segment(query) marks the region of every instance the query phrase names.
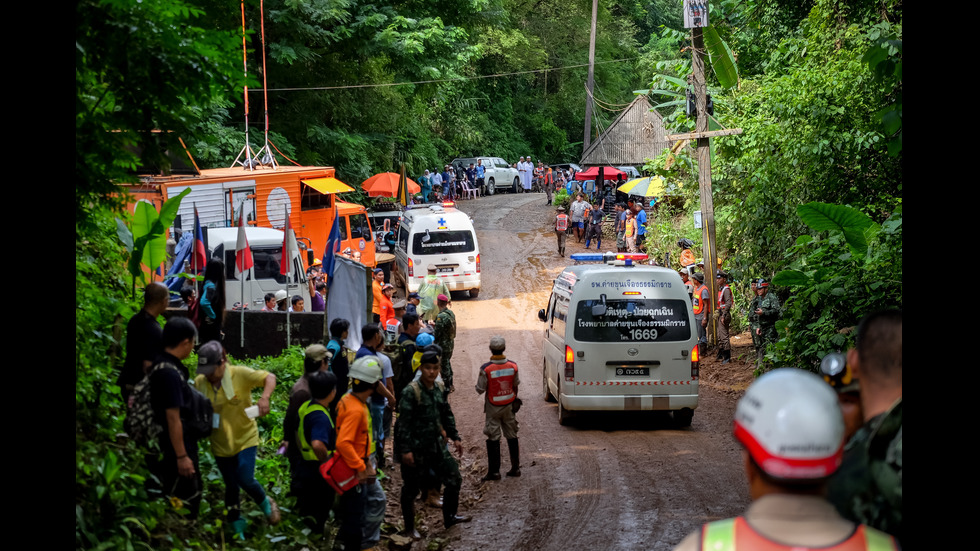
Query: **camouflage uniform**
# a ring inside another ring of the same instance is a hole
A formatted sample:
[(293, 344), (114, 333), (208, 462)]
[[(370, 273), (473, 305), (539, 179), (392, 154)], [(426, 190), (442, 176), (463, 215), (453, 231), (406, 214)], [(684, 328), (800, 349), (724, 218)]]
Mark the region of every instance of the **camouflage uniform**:
[(846, 445), (842, 466), (828, 481), (828, 498), (842, 515), (849, 520), (862, 523), (893, 535), (900, 544), (903, 538), (902, 526), (902, 402), (900, 398), (888, 411), (873, 418), (862, 426)]
[(456, 322), (454, 313), (448, 307), (440, 311), (436, 317), (434, 334), (435, 342), (442, 350), (441, 363), (441, 377), (447, 389), (453, 390), (453, 374), (451, 364), (451, 359), (453, 354), (454, 342), (456, 335)]
[[(402, 510), (407, 526), (410, 520), (414, 525), (414, 500), (424, 483), (423, 477), (434, 477), (445, 486), (443, 509), (444, 520), (453, 518), (457, 514), (461, 479), (458, 464), (447, 448), (447, 440), (442, 437), (443, 429), (448, 440), (460, 440), (454, 416), (439, 382), (429, 389), (419, 381), (414, 381), (402, 391), (402, 398), (399, 402), (399, 416), (395, 431), (399, 456), (409, 452), (413, 454), (414, 466), (409, 466), (402, 462), (401, 471), (403, 482), (401, 497)], [(430, 488), (437, 485), (430, 482), (423, 485)]]
[[(781, 308), (778, 298), (770, 289), (763, 297), (756, 296), (750, 305), (749, 312), (749, 318), (750, 322), (754, 319), (754, 323), (750, 323), (754, 343), (757, 351), (757, 366), (761, 369), (768, 345), (778, 340), (778, 334), (775, 327), (775, 323), (780, 318)], [(762, 309), (762, 314), (755, 314), (756, 309)], [(756, 335), (756, 328), (760, 329), (760, 335)]]

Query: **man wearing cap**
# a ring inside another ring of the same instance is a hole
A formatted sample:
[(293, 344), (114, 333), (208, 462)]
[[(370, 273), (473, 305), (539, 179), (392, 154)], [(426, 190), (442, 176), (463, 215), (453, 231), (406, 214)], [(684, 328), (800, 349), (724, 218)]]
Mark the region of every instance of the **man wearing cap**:
[(699, 357), (703, 356), (704, 349), (707, 345), (706, 329), (711, 302), (708, 288), (704, 283), (704, 275), (700, 272), (695, 272), (692, 277), (696, 282), (696, 286), (692, 298), (693, 309), (699, 337)]
[(569, 217), (565, 212), (565, 208), (561, 206), (556, 208), (555, 229), (557, 240), (557, 245), (560, 256), (564, 257), (565, 249), (569, 226)]
[(511, 466), (511, 470), (507, 472), (507, 476), (520, 477), (520, 459), (518, 437), (518, 424), (513, 409), (517, 399), (519, 381), (517, 364), (505, 357), (506, 342), (502, 336), (493, 336), (489, 344), (491, 359), (481, 367), (476, 386), (477, 394), (487, 393), (487, 399), (484, 405), (486, 419), (484, 433), (487, 437), (488, 473), (483, 477), (484, 481), (500, 480), (500, 440), (502, 432), (508, 443)]
[(406, 535), (415, 539), (420, 537), (415, 527), (414, 501), (421, 488), (424, 474), (431, 471), (445, 486), (443, 509), (444, 528), (448, 528), (461, 522), (468, 522), (472, 518), (458, 515), (459, 493), (462, 481), (457, 461), (448, 450), (447, 443), (452, 441), (457, 454), (462, 455), (463, 448), (452, 411), (443, 390), (436, 380), (440, 373), (438, 351), (434, 345), (426, 349), (420, 359), (419, 380), (411, 382), (404, 390), (399, 405), (399, 419), (395, 430), (401, 459), (401, 472), (403, 481), (401, 503)]
[(289, 461), (293, 473), (295, 473), (300, 456), (295, 438), (299, 420), (298, 414), (300, 406), (311, 399), (309, 384), (309, 377), (314, 373), (321, 371), (328, 371), (328, 348), (321, 344), (312, 344), (306, 348), (304, 358), (304, 373), (291, 388), (287, 407), (283, 421), (283, 440), (286, 447), (286, 456)]
[[(259, 436), (255, 417), (267, 415), (270, 410), (270, 399), (276, 385), (276, 375), (263, 370), (254, 370), (244, 366), (228, 365), (224, 348), (218, 340), (202, 344), (198, 352), (198, 364), (195, 386), (212, 404), (215, 426), (210, 435), (212, 453), (225, 485), (225, 504), (228, 510), (227, 518), (238, 538), (245, 539), (246, 520), (241, 516), (239, 506), (240, 490), (244, 490), (261, 509), (271, 524), (277, 524), (281, 518), (276, 502), (266, 495), (262, 485), (255, 478), (255, 466)], [(262, 394), (256, 404), (258, 410), (257, 415), (250, 415), (247, 410), (252, 406), (252, 390), (256, 388), (262, 388)]]
[(413, 314), (418, 315), (419, 313), (417, 309), (420, 303), (420, 297), (417, 292), (413, 292), (408, 294), (407, 299), (406, 310), (405, 314)]
[(427, 265), (427, 274), (420, 286), (418, 292), (421, 302), (418, 308), (419, 313), (425, 322), (433, 322), (439, 312), (437, 307), (436, 300), (439, 295), (449, 296), (450, 292), (446, 284), (437, 275), (437, 267), (433, 264)]
[(347, 466), (355, 472), (360, 483), (343, 494), (340, 499), (341, 525), (338, 537), (346, 549), (356, 551), (376, 544), (380, 537), (380, 526), (384, 516), (385, 495), (378, 481), (374, 458), (376, 447), (372, 434), (372, 419), (367, 402), (378, 387), (382, 376), (382, 368), (377, 356), (367, 355), (356, 360), (350, 368), (351, 391), (343, 396), (337, 405), (337, 434), (336, 449)]
[(730, 328), (731, 322), (731, 310), (734, 301), (732, 293), (727, 283), (728, 279), (728, 275), (725, 271), (718, 270), (716, 277), (716, 286), (718, 287), (716, 309), (714, 314), (718, 322), (717, 329), (719, 350), (717, 358), (724, 364), (730, 363), (731, 358)]
[(382, 287), (384, 283), (384, 271), (380, 267), (373, 270), (372, 287), (373, 298), (372, 307), (373, 320), (376, 324), (381, 321), (381, 307), (383, 300), (383, 291)]
[(839, 468), (843, 450), (843, 421), (833, 391), (816, 375), (797, 368), (783, 368), (764, 374), (751, 385), (737, 405), (734, 424), (734, 436), (743, 445), (743, 460), (752, 503), (741, 517), (708, 523), (685, 538), (675, 549), (679, 551), (780, 549), (791, 550), (819, 549), (824, 550), (881, 550), (898, 548), (894, 540), (882, 531), (844, 520), (823, 497), (827, 479)]
[(758, 301), (753, 308), (750, 304), (750, 321), (753, 317), (757, 322), (758, 326), (755, 330), (755, 334), (758, 338), (759, 345), (757, 349), (757, 368), (762, 369), (764, 357), (768, 346), (778, 340), (778, 334), (774, 325), (780, 316), (781, 310), (778, 297), (769, 291), (769, 282), (761, 278), (755, 282)]
[(439, 312), (436, 318), (434, 330), (435, 343), (442, 349), (441, 366), (441, 375), (448, 392), (452, 392), (454, 388), (451, 361), (453, 353), (457, 326), (454, 313), (449, 307), (450, 300), (447, 294), (440, 294), (437, 298), (437, 305)]
[(864, 423), (847, 443), (842, 467), (830, 481), (828, 496), (843, 516), (856, 522), (863, 522), (895, 536), (901, 544), (904, 534), (902, 527), (902, 398), (902, 311), (888, 310), (871, 314), (862, 319), (858, 327), (856, 346), (848, 351), (846, 363), (860, 382), (860, 400)]
[(320, 473), (320, 465), (329, 460), (335, 449), (335, 428), (329, 412), (329, 406), (336, 394), (336, 378), (331, 372), (319, 370), (303, 376), (308, 382), (308, 399), (299, 405), (297, 412), (297, 422), (290, 437), (296, 445), (296, 466), (292, 471), (291, 492), (297, 499), (297, 509), (301, 517), (313, 520), (310, 526), (315, 537), (323, 536), (324, 528), (334, 501), (334, 493), (332, 488), (324, 479)]

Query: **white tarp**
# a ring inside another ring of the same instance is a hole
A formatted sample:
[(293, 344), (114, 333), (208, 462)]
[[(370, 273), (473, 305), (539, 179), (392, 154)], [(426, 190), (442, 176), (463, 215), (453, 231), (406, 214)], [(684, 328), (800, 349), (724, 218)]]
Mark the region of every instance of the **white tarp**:
[(372, 308), (373, 294), (371, 288), (371, 282), (368, 268), (362, 264), (337, 255), (333, 281), (328, 292), (327, 303), (328, 324), (338, 318), (349, 320), (350, 324), (346, 346), (352, 350), (358, 350), (361, 345), (361, 330), (362, 326), (372, 321)]

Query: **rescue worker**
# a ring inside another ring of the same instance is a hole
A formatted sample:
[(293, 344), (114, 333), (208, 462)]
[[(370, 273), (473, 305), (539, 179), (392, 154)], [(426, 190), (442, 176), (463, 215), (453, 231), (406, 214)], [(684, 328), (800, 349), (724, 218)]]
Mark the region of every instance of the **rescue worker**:
[(436, 303), (436, 299), (440, 294), (448, 296), (450, 293), (448, 288), (444, 282), (437, 276), (437, 267), (433, 264), (427, 265), (427, 274), (420, 286), (418, 290), (418, 294), (421, 301), (417, 309), (420, 316), (425, 322), (431, 322), (435, 320), (439, 312)]
[(587, 217), (588, 226), (586, 230), (586, 243), (585, 248), (589, 249), (591, 241), (594, 239), (597, 244), (596, 250), (601, 250), (602, 232), (602, 224), (605, 214), (601, 206), (595, 205), (589, 211)]
[(448, 393), (454, 391), (453, 376), (451, 363), (457, 326), (454, 313), (449, 307), (450, 299), (445, 293), (437, 296), (437, 306), (439, 311), (435, 321), (434, 334), (435, 343), (442, 349), (441, 364), (441, 375)]
[(757, 368), (761, 370), (764, 365), (764, 359), (768, 346), (778, 340), (778, 334), (774, 325), (780, 316), (781, 310), (780, 304), (777, 296), (769, 291), (769, 282), (761, 278), (756, 281), (758, 303), (755, 309), (750, 311), (758, 321), (758, 328), (754, 331), (759, 340), (759, 347), (757, 351)]
[(717, 297), (716, 309), (713, 313), (718, 322), (717, 326), (719, 350), (717, 359), (721, 360), (722, 365), (731, 362), (731, 344), (730, 340), (731, 310), (734, 301), (732, 292), (727, 283), (729, 276), (725, 271), (718, 270), (716, 277), (716, 284), (718, 288)]
[(853, 523), (842, 518), (823, 497), (827, 479), (839, 466), (843, 451), (843, 421), (833, 391), (816, 375), (797, 368), (783, 368), (764, 374), (750, 386), (736, 408), (733, 433), (743, 446), (743, 461), (752, 503), (742, 516), (706, 524), (698, 531), (687, 536), (675, 549), (683, 551), (704, 550), (837, 550), (889, 550), (898, 548), (893, 538), (873, 528)]
[(443, 506), (443, 522), (446, 529), (456, 524), (471, 521), (471, 517), (458, 515), (459, 494), (462, 480), (457, 462), (447, 447), (448, 441), (452, 441), (457, 454), (462, 456), (463, 448), (461, 439), (456, 429), (455, 419), (442, 387), (436, 380), (440, 372), (440, 361), (437, 350), (428, 348), (422, 355), (419, 370), (421, 374), (419, 380), (411, 382), (403, 391), (399, 407), (399, 419), (395, 429), (398, 448), (401, 453), (401, 471), (403, 482), (401, 497), (401, 505), (406, 535), (415, 539), (421, 538), (415, 527), (414, 501), (421, 488), (424, 475), (431, 471), (445, 487)]
[(556, 208), (555, 232), (557, 237), (557, 245), (560, 256), (564, 257), (565, 253), (565, 246), (568, 234), (569, 220), (568, 215), (564, 213), (566, 209), (560, 206)]
[(902, 518), (902, 311), (890, 310), (867, 315), (858, 325), (856, 346), (847, 352), (847, 363), (860, 381), (860, 399), (864, 422), (847, 444), (841, 469), (830, 481), (828, 496), (843, 516), (856, 522), (862, 522), (891, 534), (901, 543), (903, 539)]
[(326, 371), (316, 371), (305, 376), (311, 398), (298, 408), (298, 424), (296, 432), (291, 439), (297, 444), (299, 457), (293, 474), (291, 490), (297, 499), (297, 508), (300, 516), (312, 519), (311, 528), (316, 536), (322, 536), (334, 499), (333, 489), (320, 474), (319, 467), (333, 456), (335, 437), (334, 425), (328, 409), (336, 393), (337, 378), (334, 374)]
[(682, 249), (680, 254), (679, 261), (683, 271), (690, 273), (694, 271), (696, 261), (693, 253), (690, 248), (694, 246), (694, 243), (692, 240), (685, 238), (678, 239), (677, 245)]
[(475, 391), (480, 394), (486, 392), (487, 398), (484, 408), (486, 417), (484, 433), (487, 437), (488, 472), (482, 480), (487, 481), (500, 480), (500, 445), (501, 431), (507, 440), (510, 456), (511, 470), (506, 473), (508, 477), (517, 477), (521, 476), (518, 436), (518, 423), (515, 417), (514, 408), (520, 406), (517, 398), (519, 381), (517, 364), (503, 356), (507, 345), (503, 336), (493, 336), (489, 344), (491, 359), (481, 367)]
[(382, 367), (377, 357), (372, 354), (363, 356), (352, 364), (349, 371), (351, 391), (343, 396), (337, 406), (337, 430), (336, 449), (346, 465), (355, 471), (360, 484), (342, 494), (340, 499), (341, 525), (338, 536), (345, 549), (360, 550), (363, 543), (370, 547), (380, 540), (380, 526), (384, 516), (386, 502), (384, 492), (378, 480), (375, 462), (376, 445), (372, 435), (372, 417), (367, 403), (382, 379)]
[(758, 308), (760, 298), (757, 291), (757, 279), (750, 280), (750, 290), (753, 297), (749, 304), (747, 318), (754, 348), (758, 356), (761, 344), (761, 339), (758, 331), (759, 325), (758, 316), (755, 312)]
[(697, 282), (695, 290), (692, 297), (693, 308), (698, 331), (699, 339), (698, 343), (699, 349), (699, 357), (702, 357), (707, 345), (707, 333), (706, 329), (710, 307), (710, 294), (708, 288), (704, 283), (704, 275), (699, 272), (695, 272), (692, 277)]

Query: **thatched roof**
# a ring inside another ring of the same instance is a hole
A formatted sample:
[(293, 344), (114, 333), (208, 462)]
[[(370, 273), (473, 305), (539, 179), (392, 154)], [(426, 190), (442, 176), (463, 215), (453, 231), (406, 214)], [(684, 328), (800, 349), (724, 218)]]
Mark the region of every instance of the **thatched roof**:
[(658, 112), (653, 111), (646, 95), (638, 95), (628, 107), (624, 109), (606, 130), (591, 143), (589, 148), (583, 153), (580, 164), (584, 166), (603, 165), (623, 166), (644, 164), (648, 158), (655, 158), (665, 149), (669, 149), (673, 143), (666, 140), (662, 116)]

